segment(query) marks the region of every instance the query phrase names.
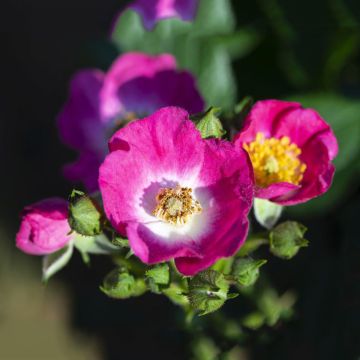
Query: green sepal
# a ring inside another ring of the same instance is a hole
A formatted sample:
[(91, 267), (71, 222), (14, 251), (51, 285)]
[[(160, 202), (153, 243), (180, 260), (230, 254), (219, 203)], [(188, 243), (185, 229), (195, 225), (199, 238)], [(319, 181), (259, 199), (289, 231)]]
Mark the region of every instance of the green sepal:
[(161, 288), (169, 284), (170, 278), (170, 272), (169, 265), (166, 263), (162, 264), (160, 264), (153, 267), (146, 271), (145, 275), (146, 277), (146, 281), (151, 291), (155, 293), (161, 293)]
[(296, 255), (301, 247), (308, 247), (308, 242), (303, 236), (307, 230), (305, 226), (299, 223), (292, 221), (288, 221), (278, 225), (271, 231), (269, 236), (270, 240), (270, 251), (276, 256), (285, 259), (290, 259)]
[(104, 255), (119, 252), (120, 249), (112, 244), (104, 234), (93, 236), (87, 236), (79, 235), (75, 236), (74, 243), (75, 247), (83, 254), (102, 254)]
[(178, 285), (174, 283), (171, 283), (170, 286), (162, 290), (162, 293), (170, 299), (170, 301), (177, 305), (184, 307), (188, 307), (189, 305), (189, 301), (188, 297), (184, 294), (184, 290)]
[(147, 288), (146, 284), (142, 278), (136, 278), (132, 275), (127, 272), (120, 269), (113, 269), (105, 278), (102, 286), (100, 286), (100, 290), (110, 297), (118, 299), (124, 299), (139, 296), (146, 292)]
[(216, 115), (222, 109), (211, 107), (205, 112), (201, 114), (195, 115), (191, 118), (196, 122), (196, 128), (200, 131), (202, 138), (206, 139), (209, 138), (222, 138), (226, 132), (223, 128), (222, 123)]
[(234, 263), (231, 274), (239, 285), (244, 286), (250, 286), (254, 284), (257, 280), (259, 276), (260, 272), (259, 271), (260, 267), (264, 265), (268, 261), (264, 259), (260, 260), (256, 260), (251, 258), (237, 258)]
[(193, 309), (197, 311), (201, 316), (215, 311), (221, 307), (226, 301), (228, 296), (229, 284), (224, 275), (212, 269), (208, 269), (198, 274), (189, 280), (188, 286), (189, 288), (188, 298)]
[(53, 275), (66, 266), (70, 259), (73, 253), (73, 243), (72, 240), (69, 244), (54, 253), (49, 254), (43, 257), (42, 268), (42, 281), (47, 282)]
[(69, 217), (68, 221), (70, 226), (72, 230), (79, 234), (87, 236), (92, 236), (100, 234), (102, 230), (102, 226), (103, 218), (101, 213), (93, 199), (92, 199), (84, 193), (77, 190), (73, 190), (70, 196), (69, 201)]
[(276, 224), (280, 217), (282, 212), (283, 208), (282, 206), (270, 201), (265, 199), (255, 198), (253, 208), (254, 206), (254, 214), (256, 219), (259, 223), (261, 225), (267, 229), (271, 229)]

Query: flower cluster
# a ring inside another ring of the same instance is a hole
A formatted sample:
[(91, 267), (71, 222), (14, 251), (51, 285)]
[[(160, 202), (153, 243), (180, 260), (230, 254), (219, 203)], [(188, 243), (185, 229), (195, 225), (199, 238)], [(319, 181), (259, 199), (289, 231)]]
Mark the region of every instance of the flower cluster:
[[(265, 200), (271, 209), (304, 203), (329, 190), (335, 170), (332, 161), (337, 153), (337, 141), (330, 127), (315, 110), (303, 108), (299, 103), (276, 100), (258, 101), (247, 115), (242, 128), (231, 138), (223, 138), (225, 132), (213, 109), (202, 114), (205, 105), (194, 78), (187, 70), (177, 70), (175, 58), (167, 53), (153, 56), (137, 52), (120, 55), (106, 73), (93, 69), (79, 71), (71, 81), (69, 97), (58, 117), (58, 126), (62, 141), (80, 154), (76, 162), (66, 166), (63, 172), (69, 180), (83, 183), (91, 198), (77, 192), (68, 202), (59, 198), (48, 199), (25, 208), (16, 241), (18, 248), (27, 253), (37, 255), (53, 254), (73, 245), (78, 248), (86, 261), (89, 253), (114, 253), (121, 258), (125, 247), (138, 259), (142, 266), (163, 263), (173, 260), (177, 271), (183, 275), (191, 277), (215, 265), (221, 259), (236, 256), (245, 248), (249, 227), (249, 215), (254, 199)], [(193, 18), (197, 1), (138, 1), (129, 5), (143, 16), (146, 27), (151, 28), (156, 20), (177, 15), (187, 20)], [(304, 243), (303, 228), (290, 223), (269, 234), (273, 253), (285, 258), (291, 258)], [(255, 272), (265, 261), (233, 264), (233, 279), (241, 283), (252, 268)], [(229, 289), (224, 280), (211, 272), (201, 278), (201, 284), (219, 289)], [(145, 269), (143, 273), (157, 285), (165, 285)], [(134, 282), (134, 294), (144, 290), (144, 284)], [(282, 230), (295, 246), (283, 245)], [(118, 279), (130, 279), (132, 275), (119, 274)], [(233, 134), (235, 129), (230, 122), (228, 133)], [(199, 283), (190, 281), (188, 291)], [(255, 200), (255, 214), (260, 211)]]

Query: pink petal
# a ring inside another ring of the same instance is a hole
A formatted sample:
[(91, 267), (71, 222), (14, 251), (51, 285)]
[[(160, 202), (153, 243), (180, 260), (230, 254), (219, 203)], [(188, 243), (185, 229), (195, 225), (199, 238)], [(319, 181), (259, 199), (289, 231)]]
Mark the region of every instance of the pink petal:
[(289, 196), (290, 195), (281, 196), (272, 200), (282, 205), (293, 205), (305, 202), (311, 199), (321, 195), (327, 191), (331, 185), (335, 169), (335, 167), (330, 163), (328, 150), (320, 138), (315, 137), (312, 141), (308, 142), (306, 146), (303, 148), (303, 152), (300, 159), (305, 162), (307, 166), (301, 185), (300, 189)]
[[(126, 83), (139, 78), (151, 78), (155, 76), (158, 71), (176, 70), (176, 60), (171, 54), (165, 54), (154, 56), (148, 55), (143, 53), (131, 52), (118, 57), (109, 70), (106, 75), (103, 88), (100, 93), (101, 105), (101, 115), (102, 119), (107, 119), (119, 115), (124, 109), (124, 105), (118, 95), (119, 89)], [(127, 108), (131, 111), (135, 111), (137, 108)]]
[[(188, 118), (187, 112), (179, 108), (169, 107), (160, 110), (147, 118), (133, 122), (115, 134), (110, 143), (111, 154), (107, 156), (100, 170), (99, 184), (103, 197), (106, 214), (117, 230), (128, 235), (133, 252), (144, 262), (153, 263), (168, 260), (172, 258), (193, 259), (196, 264), (191, 266), (201, 269), (221, 257), (233, 254), (244, 241), (247, 231), (247, 215), (251, 207), (253, 195), (253, 174), (246, 152), (225, 141), (203, 140), (193, 124)], [(195, 215), (183, 231), (154, 217), (152, 211), (156, 205), (156, 195), (161, 187), (174, 187), (178, 185), (192, 187), (194, 195), (203, 207), (202, 213)], [(183, 265), (184, 273), (195, 270), (187, 270)]]
[(51, 198), (39, 202), (25, 208), (22, 214), (22, 220), (19, 231), (16, 236), (16, 246), (25, 253), (36, 255), (41, 255), (54, 252), (65, 246), (71, 239), (73, 235), (69, 235), (70, 229), (67, 219), (68, 207), (66, 200), (56, 198)]
[(274, 136), (274, 130), (277, 126), (278, 122), (281, 122), (284, 115), (300, 108), (301, 104), (294, 102), (289, 102), (277, 100), (263, 100), (255, 103), (255, 104), (246, 118), (242, 130), (235, 136), (233, 142), (241, 148), (243, 143), (249, 143), (256, 139), (256, 134), (260, 132), (264, 134), (266, 138)]

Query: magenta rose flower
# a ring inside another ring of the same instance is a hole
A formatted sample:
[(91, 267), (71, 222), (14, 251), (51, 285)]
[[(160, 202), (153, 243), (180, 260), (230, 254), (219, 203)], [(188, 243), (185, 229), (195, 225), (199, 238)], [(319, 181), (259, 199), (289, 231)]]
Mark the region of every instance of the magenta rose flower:
[(136, 0), (131, 3), (129, 7), (139, 13), (143, 20), (144, 25), (146, 29), (151, 30), (159, 20), (174, 17), (178, 17), (185, 21), (190, 21), (194, 19), (196, 12), (198, 4), (198, 0)]
[(59, 198), (51, 198), (36, 203), (25, 208), (22, 214), (22, 219), (20, 227), (16, 237), (16, 246), (22, 251), (28, 254), (37, 255), (43, 255), (55, 252), (68, 244), (72, 239), (72, 235), (69, 235), (70, 229), (68, 222), (68, 202)]
[(303, 109), (300, 103), (275, 100), (264, 100), (256, 103), (247, 117), (242, 131), (235, 136), (234, 143), (237, 148), (243, 148), (248, 152), (253, 166), (256, 186), (256, 197), (270, 200), (281, 205), (293, 205), (307, 201), (326, 192), (330, 187), (335, 169), (331, 162), (337, 154), (338, 148), (337, 141), (330, 127), (317, 112), (311, 109)]
[(108, 151), (107, 146), (108, 140), (117, 128), (133, 119), (149, 114), (162, 107), (171, 105), (183, 107), (191, 113), (201, 112), (204, 107), (204, 102), (196, 87), (194, 79), (190, 73), (176, 70), (176, 62), (173, 56), (167, 54), (152, 56), (140, 53), (128, 53), (117, 58), (107, 73), (97, 70), (83, 70), (76, 74), (71, 82), (69, 98), (58, 118), (58, 126), (62, 141), (80, 153), (77, 161), (65, 167), (64, 172), (68, 179), (75, 182), (83, 182), (89, 191), (94, 191), (98, 189), (98, 168)]
[(245, 240), (248, 229), (248, 220), (247, 216), (252, 204), (253, 192), (253, 177), (251, 165), (246, 152), (224, 140), (204, 140), (189, 118), (189, 114), (184, 110), (176, 107), (166, 107), (148, 117), (131, 123), (115, 133), (109, 144), (110, 152), (100, 168), (99, 183), (106, 213), (112, 224), (119, 233), (128, 237), (133, 252), (145, 263), (151, 264), (174, 259), (178, 270), (185, 275), (192, 275), (210, 266), (219, 258), (233, 255)]

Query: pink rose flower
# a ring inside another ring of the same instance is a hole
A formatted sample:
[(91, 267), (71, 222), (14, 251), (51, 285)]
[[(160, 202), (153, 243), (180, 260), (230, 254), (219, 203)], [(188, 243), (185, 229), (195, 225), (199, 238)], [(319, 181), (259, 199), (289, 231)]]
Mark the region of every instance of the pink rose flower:
[(185, 71), (177, 71), (175, 57), (167, 54), (152, 56), (140, 53), (128, 53), (117, 58), (107, 73), (97, 70), (83, 70), (76, 74), (71, 82), (69, 97), (58, 118), (58, 126), (61, 139), (65, 144), (79, 152), (79, 156), (77, 161), (65, 167), (64, 172), (68, 179), (75, 182), (83, 182), (89, 191), (96, 191), (98, 187), (98, 169), (108, 151), (107, 142), (117, 128), (127, 122), (144, 115), (149, 114), (162, 107), (170, 105), (180, 106), (192, 113), (202, 112), (204, 106), (204, 102), (196, 87), (194, 79), (191, 74)]
[(133, 252), (145, 263), (151, 264), (174, 259), (178, 270), (185, 275), (192, 275), (212, 265), (218, 258), (232, 256), (243, 243), (248, 231), (248, 220), (247, 216), (252, 204), (253, 192), (253, 177), (251, 165), (245, 151), (224, 140), (204, 140), (189, 118), (189, 114), (181, 108), (168, 107), (163, 108), (146, 118), (133, 122), (116, 132), (109, 143), (110, 153), (100, 167), (99, 184), (103, 199), (105, 211), (113, 226), (119, 233), (128, 237)]
[(264, 100), (256, 103), (247, 117), (242, 131), (235, 136), (234, 141), (236, 147), (246, 149), (249, 154), (254, 170), (256, 189), (256, 197), (270, 200), (281, 205), (293, 205), (307, 201), (326, 192), (330, 187), (335, 169), (331, 162), (337, 154), (338, 148), (337, 141), (330, 127), (320, 116), (317, 112), (311, 109), (304, 109), (299, 103), (274, 100)]
[(176, 17), (180, 18), (185, 21), (189, 21), (193, 20), (196, 14), (198, 4), (198, 0), (136, 0), (131, 3), (129, 7), (130, 8), (138, 12), (141, 17), (142, 17), (144, 25), (147, 30), (151, 30), (159, 20), (169, 18)]
[(52, 253), (62, 248), (70, 242), (73, 235), (69, 235), (70, 229), (68, 222), (68, 202), (60, 198), (51, 198), (36, 203), (25, 208), (22, 214), (22, 219), (20, 227), (16, 237), (16, 246), (22, 251), (28, 254), (37, 255), (42, 255)]

